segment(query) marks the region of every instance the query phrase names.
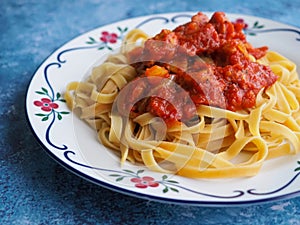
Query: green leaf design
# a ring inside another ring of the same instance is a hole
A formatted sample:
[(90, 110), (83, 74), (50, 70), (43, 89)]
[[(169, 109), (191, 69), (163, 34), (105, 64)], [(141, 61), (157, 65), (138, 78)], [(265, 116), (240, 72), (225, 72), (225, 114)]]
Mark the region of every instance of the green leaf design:
[(89, 38), (92, 42), (96, 42), (96, 41), (93, 37), (89, 37)]
[(170, 191), (171, 190), (178, 193), (179, 191), (180, 190), (170, 187)]
[(41, 88), (44, 93), (47, 94), (48, 94), (48, 90), (47, 89), (42, 87), (43, 88)]
[(114, 50), (109, 46), (106, 47), (111, 51)]
[(43, 118), (42, 121), (46, 121), (50, 118), (47, 116)]
[(168, 186), (167, 188), (166, 186), (163, 190), (163, 193), (167, 193), (169, 190)]
[(34, 115), (37, 115), (35, 116), (45, 117), (47, 115), (45, 114), (38, 113)]
[(128, 173), (135, 174), (133, 171), (126, 169), (123, 170), (123, 171)]
[(121, 32), (122, 32), (122, 29), (119, 27), (117, 27), (118, 31)]
[(40, 91), (39, 91), (34, 92), (41, 95), (45, 95), (45, 93)]
[(62, 117), (60, 113), (59, 112), (57, 116), (59, 121), (60, 119), (61, 121)]
[(69, 112), (63, 111), (58, 113), (63, 114), (65, 115), (71, 113)]
[(120, 177), (116, 179), (117, 182), (121, 181), (125, 178), (124, 177)]
[(299, 167), (295, 169), (294, 172), (300, 171), (300, 167)]
[(65, 103), (67, 101), (64, 99), (60, 99), (58, 100)]
[(255, 27), (258, 29), (264, 28), (264, 25), (260, 25), (260, 26)]
[(137, 175), (144, 172), (144, 170), (138, 170), (137, 173)]
[(98, 50), (102, 50), (106, 47), (101, 46), (103, 47), (99, 47)]
[[(300, 171), (300, 167), (296, 167), (298, 168), (294, 169), (295, 172)], [(296, 161), (298, 162), (296, 163), (300, 165), (300, 161)]]
[(178, 182), (173, 180), (166, 180), (166, 182), (171, 183), (178, 184)]
[(89, 37), (89, 41), (85, 42), (88, 44), (95, 44), (96, 42), (96, 41), (93, 37)]
[(122, 175), (116, 174), (111, 174), (108, 176), (115, 177), (120, 177)]
[(61, 94), (59, 93), (56, 94), (56, 99), (59, 99), (61, 96)]
[(169, 177), (167, 175), (163, 175), (162, 178), (164, 180), (165, 180)]

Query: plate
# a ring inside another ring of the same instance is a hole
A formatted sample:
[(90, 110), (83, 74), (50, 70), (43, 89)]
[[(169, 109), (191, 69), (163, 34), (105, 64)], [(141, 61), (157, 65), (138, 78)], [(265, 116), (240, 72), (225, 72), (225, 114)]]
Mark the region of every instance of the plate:
[[(67, 107), (63, 97), (68, 82), (82, 80), (88, 76), (92, 66), (102, 61), (110, 54), (120, 49), (122, 39), (127, 32), (135, 28), (141, 29), (151, 36), (157, 33), (163, 28), (171, 29), (188, 21), (195, 12), (179, 12), (181, 13), (158, 14), (125, 20), (97, 28), (72, 39), (49, 56), (36, 71), (28, 87), (26, 102), (26, 109), (28, 120), (36, 137), (49, 154), (61, 164), (76, 174), (94, 183), (113, 190), (137, 197), (164, 202), (183, 204), (213, 206), (222, 206), (252, 204), (293, 197), (300, 194), (300, 156), (296, 155), (283, 157), (265, 162), (260, 172), (257, 176), (249, 178), (219, 179), (192, 179), (174, 175), (152, 172), (142, 166), (138, 166), (127, 163), (121, 167), (119, 163), (119, 158), (111, 151), (102, 146), (98, 141), (95, 132), (86, 124), (75, 116)], [(300, 65), (299, 52), (294, 50), (300, 47), (300, 29), (295, 27), (262, 18), (244, 15), (232, 14), (226, 14), (231, 21), (242, 20), (248, 25), (245, 31), (249, 42), (256, 46), (268, 45), (270, 49), (278, 52)], [(210, 16), (210, 12), (205, 13)]]

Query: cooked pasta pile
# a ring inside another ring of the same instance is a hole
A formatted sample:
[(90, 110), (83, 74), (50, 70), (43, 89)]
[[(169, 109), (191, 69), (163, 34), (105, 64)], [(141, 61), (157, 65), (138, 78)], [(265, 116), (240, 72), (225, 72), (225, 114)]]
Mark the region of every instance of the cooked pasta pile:
[(65, 98), (69, 107), (74, 110), (78, 110), (81, 119), (85, 121), (97, 131), (100, 142), (105, 146), (120, 153), (121, 164), (128, 160), (133, 163), (140, 163), (146, 166), (151, 170), (166, 173), (175, 173), (183, 176), (195, 178), (220, 178), (252, 176), (258, 173), (263, 163), (268, 159), (300, 152), (300, 112), (299, 108), (300, 96), (300, 83), (296, 69), (296, 65), (288, 59), (275, 52), (268, 51), (266, 55), (258, 60), (259, 63), (269, 66), (278, 79), (273, 85), (265, 90), (263, 89), (256, 95), (256, 107), (234, 111), (202, 104), (195, 106), (196, 116), (191, 123), (178, 122), (170, 126), (166, 125), (165, 121), (149, 112), (143, 113), (134, 117), (130, 116), (130, 109), (126, 112), (120, 110), (119, 103), (126, 100), (125, 89), (137, 76), (136, 68), (128, 64), (127, 53), (136, 47), (131, 43), (140, 43), (140, 40), (145, 40), (149, 37), (140, 30), (132, 30), (124, 40), (120, 53), (109, 56), (105, 62), (94, 68), (86, 81), (69, 83), (65, 94)]

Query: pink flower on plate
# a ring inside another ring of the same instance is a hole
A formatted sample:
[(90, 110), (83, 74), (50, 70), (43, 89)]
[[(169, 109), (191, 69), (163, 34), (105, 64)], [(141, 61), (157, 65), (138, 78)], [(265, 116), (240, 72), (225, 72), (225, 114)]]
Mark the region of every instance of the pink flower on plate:
[(100, 40), (106, 43), (110, 43), (112, 44), (117, 42), (118, 36), (116, 33), (110, 33), (106, 31), (104, 31), (101, 33), (102, 35), (100, 38)]
[(50, 112), (53, 109), (57, 109), (59, 107), (58, 104), (55, 103), (50, 100), (51, 99), (45, 98), (43, 98), (39, 101), (34, 101), (34, 105), (38, 107), (41, 107), (42, 110), (46, 112)]
[(131, 182), (135, 183), (135, 187), (140, 188), (154, 187), (158, 187), (159, 185), (159, 183), (155, 181), (155, 179), (149, 176), (143, 176), (145, 177), (137, 178), (133, 178), (132, 177)]
[(244, 24), (244, 25), (243, 29), (247, 29), (248, 28), (248, 24), (245, 23), (244, 19), (240, 18), (239, 18), (237, 19), (236, 19), (235, 23), (239, 23)]

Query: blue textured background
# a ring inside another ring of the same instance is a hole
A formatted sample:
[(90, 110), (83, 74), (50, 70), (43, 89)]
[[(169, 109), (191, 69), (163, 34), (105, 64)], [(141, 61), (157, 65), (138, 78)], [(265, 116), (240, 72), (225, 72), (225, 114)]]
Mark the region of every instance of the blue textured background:
[(128, 18), (155, 13), (187, 11), (221, 11), (259, 16), (264, 17), (300, 27), (300, 1), (268, 0), (235, 1), (205, 0), (199, 1), (147, 0), (112, 0), (108, 1), (92, 0), (83, 1), (41, 0), (1, 0), (0, 7), (0, 137), (0, 224), (300, 224), (300, 197), (297, 198), (259, 205), (245, 207), (217, 208), (198, 207), (166, 204), (143, 200), (131, 197), (108, 190), (88, 182), (74, 175), (52, 160), (42, 149), (32, 134), (27, 124), (24, 106), (26, 90), (32, 76), (40, 64), (56, 49), (71, 39), (82, 33), (102, 25)]

